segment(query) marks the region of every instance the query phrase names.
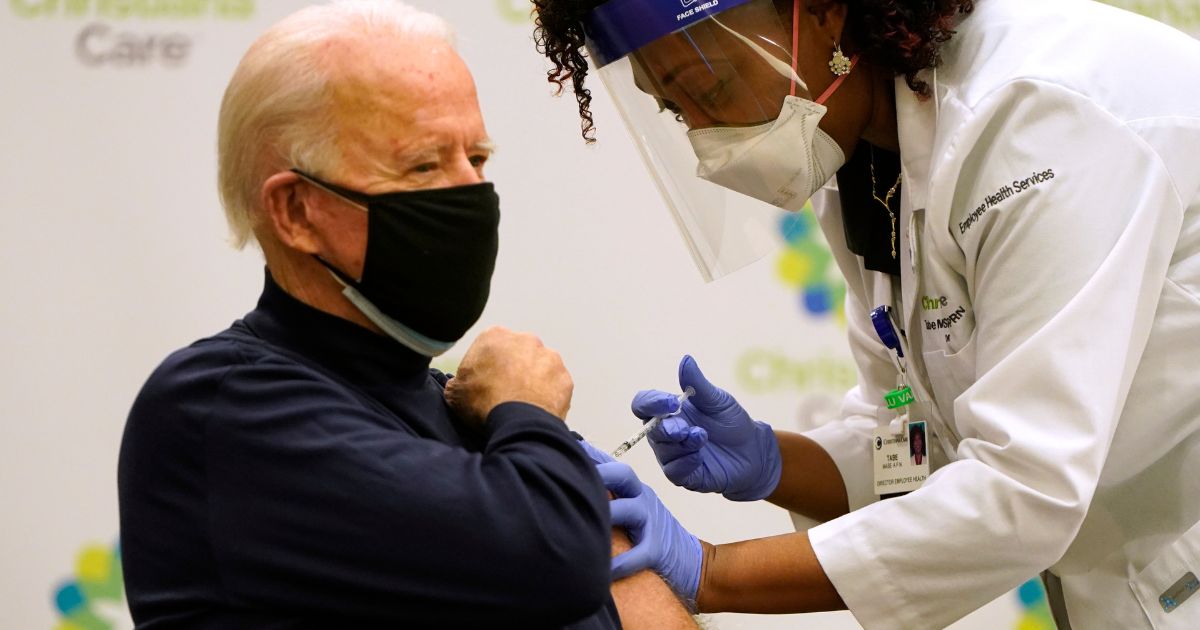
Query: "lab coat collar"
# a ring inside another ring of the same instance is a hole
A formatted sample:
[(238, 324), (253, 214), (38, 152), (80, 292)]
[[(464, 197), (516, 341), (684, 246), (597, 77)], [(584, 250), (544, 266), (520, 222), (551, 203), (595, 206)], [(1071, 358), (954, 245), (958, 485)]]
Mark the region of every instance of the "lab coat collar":
[(924, 209), (927, 201), (929, 176), (937, 121), (939, 92), (937, 84), (936, 71), (923, 71), (918, 77), (933, 85), (933, 96), (922, 100), (908, 86), (903, 77), (896, 77), (895, 82), (896, 105), (900, 151), (903, 174), (903, 195), (908, 198), (910, 208)]
[(901, 200), (900, 224), (898, 228), (905, 237), (901, 239), (901, 324), (906, 331), (910, 347), (919, 353), (921, 345), (916, 306), (920, 288), (920, 275), (916, 268), (919, 263), (914, 261), (921, 253), (919, 230), (909, 230), (915, 213), (923, 213), (929, 196), (931, 166), (938, 113), (938, 94), (935, 71), (925, 71), (919, 76), (933, 86), (933, 97), (922, 100), (908, 86), (902, 76), (895, 79), (896, 108), (903, 182)]

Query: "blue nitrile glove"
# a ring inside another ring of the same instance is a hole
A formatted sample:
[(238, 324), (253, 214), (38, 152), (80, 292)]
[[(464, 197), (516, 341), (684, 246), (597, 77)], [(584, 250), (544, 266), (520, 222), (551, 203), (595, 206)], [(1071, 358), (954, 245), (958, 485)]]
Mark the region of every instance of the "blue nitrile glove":
[[(765, 423), (754, 421), (732, 396), (709, 382), (691, 356), (684, 356), (679, 368), (679, 384), (682, 389), (692, 387), (696, 393), (684, 402), (681, 414), (663, 419), (647, 436), (666, 477), (677, 485), (698, 492), (718, 492), (729, 500), (750, 501), (767, 498), (778, 485), (782, 469), (780, 451), (772, 428)], [(632, 405), (633, 414), (644, 420), (679, 410), (678, 395), (656, 390), (644, 390), (635, 395)]]
[(649, 486), (640, 481), (630, 466), (618, 461), (581, 439), (580, 444), (597, 465), (597, 469), (607, 489), (616, 497), (610, 503), (613, 525), (625, 528), (634, 548), (613, 558), (612, 565), (613, 579), (618, 580), (646, 569), (652, 569), (663, 577), (676, 593), (689, 602), (694, 602), (698, 590), (702, 563), (702, 548), (698, 539), (682, 527)]

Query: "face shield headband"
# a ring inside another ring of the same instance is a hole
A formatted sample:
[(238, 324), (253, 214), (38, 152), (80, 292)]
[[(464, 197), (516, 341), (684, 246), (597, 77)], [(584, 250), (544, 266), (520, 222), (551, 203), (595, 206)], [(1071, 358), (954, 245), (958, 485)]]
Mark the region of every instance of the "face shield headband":
[(593, 10), (584, 20), (586, 44), (591, 59), (598, 68), (602, 68), (665, 36), (712, 17), (722, 12), (755, 1), (753, 0), (611, 0)]

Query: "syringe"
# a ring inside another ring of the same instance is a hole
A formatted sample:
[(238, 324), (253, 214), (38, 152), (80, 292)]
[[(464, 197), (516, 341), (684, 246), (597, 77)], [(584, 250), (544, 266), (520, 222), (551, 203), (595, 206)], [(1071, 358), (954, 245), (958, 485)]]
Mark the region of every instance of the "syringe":
[(627, 452), (635, 445), (643, 439), (662, 419), (678, 415), (682, 410), (683, 403), (695, 393), (693, 388), (689, 386), (684, 392), (678, 396), (679, 406), (675, 412), (652, 417), (649, 421), (645, 422), (641, 429), (615, 449), (611, 455), (615, 458), (619, 458)]

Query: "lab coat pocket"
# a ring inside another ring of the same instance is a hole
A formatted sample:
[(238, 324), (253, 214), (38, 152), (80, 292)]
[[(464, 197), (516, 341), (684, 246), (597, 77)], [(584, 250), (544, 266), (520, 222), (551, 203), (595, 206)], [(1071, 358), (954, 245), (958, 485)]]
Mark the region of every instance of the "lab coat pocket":
[(923, 357), (929, 379), (935, 406), (940, 417), (950, 431), (956, 447), (960, 437), (955, 423), (954, 410), (954, 401), (975, 382), (976, 359), (976, 335), (973, 331), (968, 341), (960, 350), (952, 354), (937, 350), (923, 353)]
[(1131, 580), (1130, 585), (1155, 630), (1194, 630), (1200, 627), (1200, 523), (1196, 523), (1171, 545), (1166, 546), (1157, 557)]

